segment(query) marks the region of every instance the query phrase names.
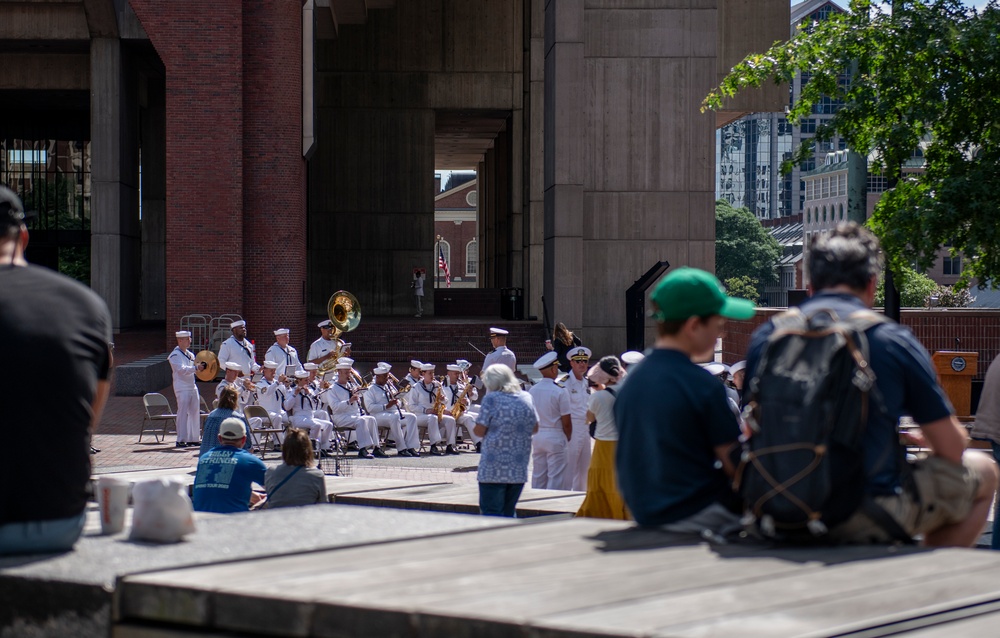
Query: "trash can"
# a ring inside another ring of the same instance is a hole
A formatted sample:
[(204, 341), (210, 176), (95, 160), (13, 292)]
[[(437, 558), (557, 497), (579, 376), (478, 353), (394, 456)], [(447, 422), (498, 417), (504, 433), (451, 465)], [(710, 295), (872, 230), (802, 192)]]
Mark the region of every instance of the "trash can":
[(501, 318), (508, 320), (524, 320), (523, 288), (501, 288)]

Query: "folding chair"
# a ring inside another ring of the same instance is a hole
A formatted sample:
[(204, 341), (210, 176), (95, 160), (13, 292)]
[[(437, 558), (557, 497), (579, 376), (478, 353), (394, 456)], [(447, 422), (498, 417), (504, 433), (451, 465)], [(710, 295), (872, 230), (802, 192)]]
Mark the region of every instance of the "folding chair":
[[(165, 440), (167, 433), (167, 426), (170, 421), (173, 421), (176, 428), (176, 413), (173, 413), (167, 400), (162, 394), (156, 393), (147, 393), (143, 398), (145, 414), (139, 436), (139, 442), (141, 443), (142, 436), (145, 432), (149, 431), (153, 432), (155, 441), (160, 442), (161, 439), (157, 438), (156, 432), (157, 428), (155, 423), (162, 422), (162, 440)], [(154, 427), (147, 428), (147, 423)]]
[[(258, 448), (261, 459), (265, 458), (267, 442), (271, 442), (272, 446), (277, 439), (276, 435), (284, 431), (283, 427), (275, 427), (270, 415), (264, 407), (256, 405), (252, 405), (244, 407), (244, 415), (247, 420), (248, 424), (253, 417), (258, 417), (266, 427), (255, 429), (251, 427), (250, 431), (251, 439)], [(263, 434), (263, 440), (257, 437)]]
[(204, 398), (204, 397), (199, 394), (200, 408), (199, 406), (200, 414), (200, 424), (203, 430), (205, 421), (210, 411)]

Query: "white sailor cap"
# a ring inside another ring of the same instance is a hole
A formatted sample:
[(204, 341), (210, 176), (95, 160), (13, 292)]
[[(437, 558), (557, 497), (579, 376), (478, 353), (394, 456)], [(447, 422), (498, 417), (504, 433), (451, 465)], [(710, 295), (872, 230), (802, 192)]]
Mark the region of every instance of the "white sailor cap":
[(290, 330), (287, 328), (280, 328), (276, 330), (274, 330), (274, 335), (277, 336), (282, 335), (286, 335), (290, 334)]
[(225, 363), (225, 368), (228, 370), (241, 371), (242, 367), (239, 363), (231, 361)]
[(646, 356), (642, 353), (637, 351), (631, 350), (621, 354), (621, 359), (624, 363), (629, 365), (633, 365), (642, 361)]
[(320, 328), (331, 328), (332, 330), (332, 321), (328, 319), (318, 322), (317, 326)]
[(744, 359), (733, 364), (730, 368), (729, 373), (734, 374), (740, 371), (745, 370), (747, 362)]
[(452, 372), (460, 372), (462, 371), (462, 367), (460, 365), (454, 364), (450, 364), (446, 366), (447, 371)]
[(432, 363), (423, 363), (420, 367), (421, 372), (432, 371), (436, 370), (435, 369), (435, 365)]
[(246, 321), (244, 320), (237, 320), (239, 321), (235, 321), (230, 324), (231, 329), (233, 329), (239, 327), (246, 326)]
[(534, 362), (533, 366), (539, 370), (546, 368), (559, 361), (557, 353), (553, 351), (549, 351)]
[(419, 369), (421, 368), (423, 364), (421, 361), (417, 360), (411, 360), (409, 364), (410, 368), (414, 368)]
[(391, 371), (391, 367), (388, 365), (380, 362), (373, 370), (373, 375), (383, 375), (387, 374)]
[(265, 360), (263, 364), (264, 368), (273, 369), (277, 369), (278, 367), (278, 363), (273, 361), (267, 360)]
[(592, 355), (592, 353), (590, 349), (581, 346), (573, 349), (568, 352), (568, 358), (575, 361), (586, 361), (590, 359)]
[(391, 364), (387, 362), (381, 361), (380, 361), (376, 363), (377, 367), (384, 367), (390, 370), (391, 370)]
[(318, 370), (319, 366), (317, 364), (310, 362), (306, 362), (308, 363), (303, 364), (303, 369), (307, 371)]
[(724, 372), (729, 372), (729, 367), (724, 364), (720, 363), (709, 363), (707, 364), (702, 364), (702, 367), (713, 376), (716, 376)]
[(190, 331), (186, 331), (182, 330), (183, 331), (178, 331), (175, 333), (175, 337), (178, 338), (189, 338), (193, 335)]
[(342, 349), (351, 349), (352, 347), (352, 343), (350, 342), (343, 342), (342, 347)]
[(457, 365), (466, 367), (471, 366), (471, 364), (468, 360), (462, 359), (457, 359), (456, 362)]
[(352, 366), (355, 362), (355, 360), (349, 357), (339, 357), (337, 360), (338, 363), (346, 363)]
[(352, 364), (341, 360), (336, 364), (335, 369), (338, 370), (352, 370)]
[(294, 375), (296, 379), (304, 379), (309, 377), (309, 375), (308, 371), (302, 370), (294, 372)]
[(509, 331), (501, 328), (495, 327), (491, 327), (489, 330), (491, 336), (494, 335), (498, 335), (505, 336), (509, 334)]

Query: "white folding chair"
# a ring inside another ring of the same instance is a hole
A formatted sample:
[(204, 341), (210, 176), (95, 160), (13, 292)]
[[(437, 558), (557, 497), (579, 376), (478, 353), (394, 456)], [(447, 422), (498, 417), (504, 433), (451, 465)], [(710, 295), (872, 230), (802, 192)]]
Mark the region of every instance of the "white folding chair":
[[(167, 433), (167, 427), (169, 422), (173, 421), (176, 428), (176, 413), (173, 412), (165, 396), (158, 393), (147, 393), (143, 398), (145, 414), (139, 436), (139, 442), (141, 443), (142, 435), (148, 431), (153, 432), (155, 441), (160, 441), (156, 434), (158, 424), (162, 422), (162, 440), (165, 440)], [(148, 424), (153, 427), (147, 427)]]

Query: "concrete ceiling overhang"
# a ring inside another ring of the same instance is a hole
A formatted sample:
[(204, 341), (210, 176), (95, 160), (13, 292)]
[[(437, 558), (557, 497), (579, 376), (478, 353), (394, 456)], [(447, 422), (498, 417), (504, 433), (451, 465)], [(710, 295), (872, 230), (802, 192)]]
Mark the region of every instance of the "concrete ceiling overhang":
[(443, 170), (475, 170), (487, 151), (492, 147), (497, 136), (506, 129), (506, 124), (509, 114), (504, 111), (438, 111), (436, 115), (435, 138), (435, 168)]
[(317, 12), (317, 36), (321, 39), (329, 39), (337, 37), (340, 27), (344, 25), (362, 25), (367, 23), (369, 11), (377, 10), (390, 9), (395, 6), (397, 0), (315, 0), (316, 6), (329, 10)]

